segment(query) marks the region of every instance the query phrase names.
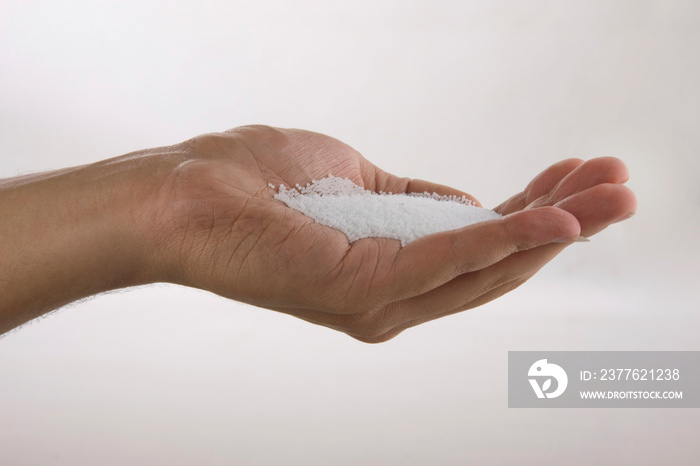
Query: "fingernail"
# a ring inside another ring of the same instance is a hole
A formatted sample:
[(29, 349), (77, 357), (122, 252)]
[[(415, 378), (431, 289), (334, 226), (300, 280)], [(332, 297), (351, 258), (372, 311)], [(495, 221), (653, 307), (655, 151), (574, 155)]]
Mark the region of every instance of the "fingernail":
[(611, 223), (616, 223), (624, 221), (634, 216), (635, 214), (635, 212), (631, 212), (621, 217), (613, 222)]
[(577, 237), (569, 238), (561, 238), (554, 241), (554, 243), (567, 244), (571, 244), (575, 242), (589, 242), (591, 241), (587, 238), (583, 236), (575, 236)]

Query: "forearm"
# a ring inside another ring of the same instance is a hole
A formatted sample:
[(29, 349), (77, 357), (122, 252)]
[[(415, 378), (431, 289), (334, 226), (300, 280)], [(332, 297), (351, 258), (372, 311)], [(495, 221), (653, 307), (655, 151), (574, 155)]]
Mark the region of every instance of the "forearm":
[(156, 258), (158, 245), (154, 210), (158, 208), (160, 187), (176, 158), (143, 153), (125, 156), (85, 166), (0, 181), (0, 255), (2, 262), (0, 269), (0, 334), (70, 302), (104, 291), (160, 280)]

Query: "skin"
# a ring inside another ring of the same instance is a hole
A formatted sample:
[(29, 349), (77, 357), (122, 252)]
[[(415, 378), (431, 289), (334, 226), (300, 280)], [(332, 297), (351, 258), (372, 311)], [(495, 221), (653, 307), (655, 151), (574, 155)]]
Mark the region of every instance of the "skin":
[(107, 290), (158, 282), (169, 282), (211, 291), (225, 297), (286, 313), (345, 333), (363, 342), (376, 343), (391, 339), (409, 327), (484, 304), (518, 287), (569, 245), (635, 213), (636, 196), (622, 184), (628, 179), (628, 170), (618, 158), (566, 159), (538, 174), (527, 187), (496, 208), (504, 218), (424, 237), (402, 248), (396, 239), (366, 238), (350, 244), (343, 233), (321, 225), (275, 200), (269, 184), (293, 186), (333, 173), (375, 192), (431, 192), (464, 195), (461, 191), (422, 180), (397, 177), (381, 170), (344, 143), (316, 132), (252, 126), (199, 136), (174, 146), (145, 150), (84, 166), (0, 181), (0, 319), (0, 334), (70, 302)]

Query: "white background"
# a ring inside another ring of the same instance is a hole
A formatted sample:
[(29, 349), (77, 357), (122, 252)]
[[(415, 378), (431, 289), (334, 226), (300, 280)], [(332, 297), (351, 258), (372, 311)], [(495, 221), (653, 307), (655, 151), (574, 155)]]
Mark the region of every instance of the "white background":
[(417, 327), (382, 345), (368, 345), (288, 316), (235, 303), (204, 292), (166, 285), (116, 292), (73, 305), (0, 338), (0, 463), (4, 465), (223, 464), (691, 464), (700, 453), (698, 409), (519, 410), (507, 408), (507, 352), (511, 350), (700, 350), (697, 259), (700, 156), (700, 2), (660, 1), (306, 1), (135, 2), (4, 1), (0, 3), (0, 177), (87, 163), (139, 149), (175, 143), (195, 135), (251, 123), (303, 128), (330, 134), (350, 144), (387, 171), (459, 187), (491, 207), (523, 188), (541, 169), (562, 158), (613, 155), (627, 162), (639, 201), (638, 216), (569, 249), (519, 290), (478, 309)]

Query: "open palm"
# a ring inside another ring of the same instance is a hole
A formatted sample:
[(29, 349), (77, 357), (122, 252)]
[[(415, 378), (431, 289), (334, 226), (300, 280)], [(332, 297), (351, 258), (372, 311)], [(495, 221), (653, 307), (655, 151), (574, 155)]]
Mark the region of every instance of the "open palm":
[(350, 147), (330, 137), (306, 131), (254, 126), (201, 136), (180, 145), (189, 159), (180, 165), (173, 176), (169, 190), (175, 210), (167, 220), (174, 223), (170, 246), (173, 268), (171, 281), (212, 291), (226, 297), (287, 313), (346, 333), (365, 342), (386, 341), (411, 326), (486, 303), (519, 286), (579, 235), (589, 236), (633, 213), (637, 206), (633, 193), (621, 184), (628, 178), (626, 167), (618, 159), (565, 160), (543, 171), (523, 190), (497, 208), (504, 218), (424, 237), (402, 248), (398, 240), (368, 237), (350, 244), (343, 233), (320, 224), (274, 199), (274, 186), (304, 184), (330, 174), (346, 177), (368, 190), (399, 193), (428, 192), (463, 195), (462, 191), (420, 180), (396, 177), (379, 169)]

